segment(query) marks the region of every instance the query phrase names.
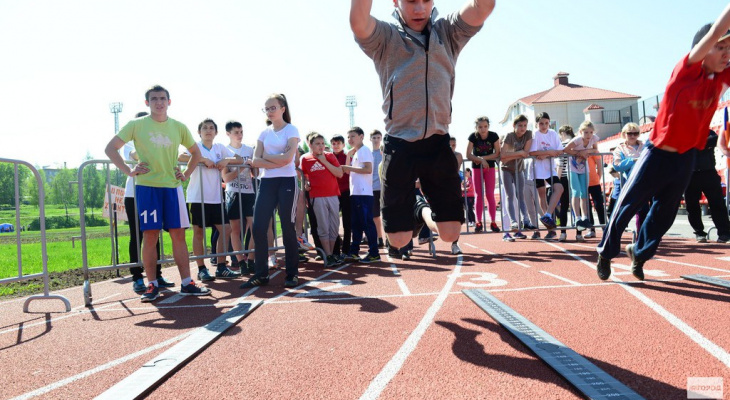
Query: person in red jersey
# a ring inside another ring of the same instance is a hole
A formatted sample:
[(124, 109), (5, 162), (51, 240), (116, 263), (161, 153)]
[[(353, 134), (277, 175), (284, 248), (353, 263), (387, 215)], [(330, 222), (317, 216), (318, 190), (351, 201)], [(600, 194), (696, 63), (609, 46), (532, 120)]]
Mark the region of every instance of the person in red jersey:
[(636, 242), (625, 247), (631, 262), (632, 274), (639, 280), (644, 280), (643, 264), (653, 257), (663, 236), (673, 224), (684, 192), (693, 173), (697, 151), (703, 149), (707, 139), (709, 126), (721, 95), (730, 82), (730, 71), (727, 67), (730, 60), (730, 8), (728, 4), (714, 24), (708, 24), (699, 29), (694, 38), (691, 51), (675, 66), (662, 99), (654, 128), (620, 195), (601, 242), (597, 248), (599, 255), (597, 265), (598, 277), (603, 280), (609, 279), (611, 272), (611, 259), (619, 255), (621, 237), (629, 221), (646, 202), (651, 202), (650, 209), (638, 232)]
[(332, 266), (338, 263), (337, 258), (333, 256), (333, 248), (339, 233), (339, 198), (340, 192), (337, 179), (343, 176), (343, 171), (335, 155), (324, 151), (325, 141), (324, 136), (316, 132), (312, 132), (307, 137), (311, 151), (301, 158), (301, 168), (305, 178), (305, 189), (309, 190), (310, 205), (314, 211), (317, 222), (317, 234), (327, 257), (325, 261), (325, 266)]

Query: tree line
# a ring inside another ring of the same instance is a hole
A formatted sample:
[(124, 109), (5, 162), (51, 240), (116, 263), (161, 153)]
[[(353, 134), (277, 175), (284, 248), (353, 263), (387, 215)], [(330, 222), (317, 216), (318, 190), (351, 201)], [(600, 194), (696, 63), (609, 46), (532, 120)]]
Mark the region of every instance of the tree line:
[[(47, 179), (45, 171), (38, 169), (45, 194), (44, 199), (45, 204), (64, 205), (68, 217), (68, 208), (78, 207), (78, 186), (72, 182), (78, 181), (78, 168), (64, 168), (56, 172), (51, 179)], [(83, 180), (84, 188), (83, 193), (85, 206), (93, 215), (94, 209), (98, 209), (103, 206), (106, 193), (105, 187), (107, 171), (105, 167), (92, 164), (85, 167), (83, 171)], [(35, 176), (27, 167), (20, 165), (18, 169), (18, 191), (21, 204), (26, 204), (38, 207), (40, 202), (39, 185)], [(15, 168), (13, 164), (5, 163), (0, 163), (0, 206), (15, 207)], [(113, 169), (110, 174), (111, 185), (124, 187), (126, 176)]]

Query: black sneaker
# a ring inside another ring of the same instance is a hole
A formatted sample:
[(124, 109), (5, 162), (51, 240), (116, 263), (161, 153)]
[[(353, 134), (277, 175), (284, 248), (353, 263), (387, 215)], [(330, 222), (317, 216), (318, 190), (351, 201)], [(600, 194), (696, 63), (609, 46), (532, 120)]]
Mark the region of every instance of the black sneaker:
[(151, 302), (155, 300), (159, 297), (159, 288), (153, 284), (151, 283), (150, 283), (147, 288), (146, 292), (141, 296), (141, 302)]
[(241, 273), (239, 272), (235, 272), (229, 269), (225, 263), (221, 264), (218, 264), (217, 269), (215, 275), (216, 278), (225, 279), (233, 279), (241, 277)]
[(284, 282), (284, 287), (288, 288), (292, 288), (298, 286), (298, 276), (290, 276), (288, 274)]
[(210, 275), (207, 267), (199, 267), (198, 278), (201, 282), (213, 281), (216, 279)]
[(550, 231), (545, 235), (544, 239), (547, 240), (556, 240), (557, 236), (557, 233), (554, 231)]
[(523, 222), (522, 225), (522, 229), (525, 230), (534, 230), (538, 229), (537, 227), (528, 222)]
[(179, 294), (185, 296), (199, 296), (210, 295), (211, 293), (210, 289), (206, 287), (197, 286), (194, 281), (190, 280), (192, 281), (186, 285), (181, 285), (181, 289)]
[(157, 278), (158, 286), (158, 287), (162, 287), (167, 288), (176, 286), (175, 285), (175, 283), (168, 281), (164, 278), (161, 276)]
[(255, 272), (255, 264), (254, 260), (249, 259), (246, 263), (246, 268), (248, 272), (248, 274), (254, 274)]
[(717, 243), (728, 243), (730, 240), (730, 235), (720, 235), (719, 237), (718, 235)]
[(631, 267), (631, 271), (634, 276), (638, 279), (643, 281), (644, 277), (643, 266), (645, 262), (644, 260), (640, 260), (635, 258), (634, 249), (635, 244), (628, 244), (626, 247), (626, 252), (632, 262)]
[(358, 262), (359, 260), (359, 258), (355, 255), (350, 254), (346, 254), (343, 259), (343, 261), (347, 263)]
[(401, 254), (401, 259), (405, 261), (407, 261), (411, 259), (411, 253), (410, 253), (407, 251), (406, 251)]
[(385, 244), (382, 238), (379, 238), (378, 241), (378, 248), (385, 248)]
[(359, 260), (360, 263), (367, 264), (381, 261), (380, 255), (366, 255), (366, 256), (360, 259)]
[(388, 256), (393, 257), (393, 258), (400, 257), (401, 255), (398, 249), (394, 247), (390, 246), (388, 246)]
[(696, 233), (696, 239), (697, 243), (707, 243), (707, 235), (704, 233)]
[(611, 260), (603, 257), (599, 255), (596, 267), (598, 277), (602, 280), (606, 280), (610, 278), (611, 272)]
[(264, 286), (268, 285), (269, 281), (269, 277), (267, 276), (265, 277), (253, 277), (246, 282), (239, 286), (240, 289), (244, 289), (256, 287), (260, 286)]

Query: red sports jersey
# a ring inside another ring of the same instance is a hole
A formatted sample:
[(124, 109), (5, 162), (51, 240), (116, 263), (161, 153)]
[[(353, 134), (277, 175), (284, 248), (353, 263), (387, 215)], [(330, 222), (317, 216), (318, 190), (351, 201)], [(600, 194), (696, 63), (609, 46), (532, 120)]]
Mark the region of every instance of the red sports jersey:
[(730, 82), (730, 69), (726, 69), (722, 72), (717, 74), (708, 74), (702, 67), (702, 62), (688, 64), (688, 54), (675, 67), (663, 97), (650, 139), (656, 147), (667, 146), (677, 149), (678, 153), (683, 153), (693, 148), (703, 149), (707, 139), (710, 123), (718, 104), (719, 99), (725, 88)]
[[(336, 177), (321, 163), (309, 152), (301, 158), (301, 168), (303, 172), (307, 177), (310, 183), (310, 189), (309, 194), (311, 198), (337, 196), (341, 195)], [(334, 154), (325, 152), (325, 157), (328, 162), (339, 168), (340, 164)]]

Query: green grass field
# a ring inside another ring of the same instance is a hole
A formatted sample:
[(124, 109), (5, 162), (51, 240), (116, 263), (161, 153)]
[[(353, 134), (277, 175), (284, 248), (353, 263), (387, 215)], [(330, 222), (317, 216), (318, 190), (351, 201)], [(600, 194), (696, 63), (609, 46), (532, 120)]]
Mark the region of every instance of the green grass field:
[[(47, 230), (46, 237), (49, 272), (62, 272), (83, 267), (81, 240), (76, 239), (74, 244), (71, 238), (80, 236), (80, 228), (59, 229)], [(109, 227), (86, 227), (88, 267), (112, 265), (112, 242)], [(21, 256), (23, 275), (32, 274), (42, 272), (42, 258), (41, 233), (34, 231), (21, 232)], [(0, 279), (18, 276), (18, 250), (16, 233), (1, 233), (0, 238)], [(119, 225), (118, 230), (118, 236), (119, 263), (129, 263), (128, 248), (130, 237), (127, 225)], [(165, 253), (170, 257), (172, 250), (169, 236), (165, 233), (163, 239)], [(192, 229), (186, 229), (186, 238), (189, 251), (192, 252)], [(210, 248), (210, 230), (208, 229), (207, 240), (208, 248)], [(279, 233), (281, 227), (277, 227)]]
[[(30, 224), (32, 220), (37, 220), (39, 217), (39, 209), (34, 206), (26, 205), (21, 205), (19, 214), (21, 225), (26, 226)], [(10, 209), (0, 209), (0, 223), (10, 223), (16, 226), (15, 208)], [(46, 217), (59, 216), (66, 216), (66, 209), (61, 205), (46, 205), (45, 212)], [(68, 207), (68, 213), (69, 217), (79, 218), (79, 207)], [(101, 209), (94, 209), (94, 215), (101, 216)], [(90, 216), (92, 210), (88, 209), (84, 211)]]

